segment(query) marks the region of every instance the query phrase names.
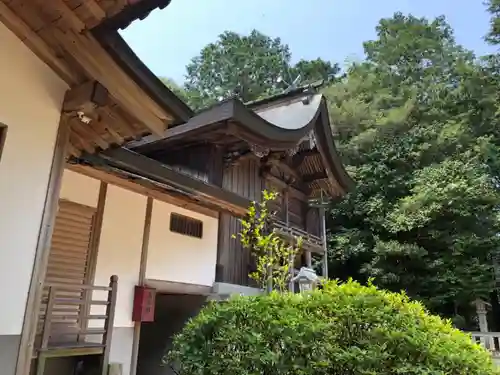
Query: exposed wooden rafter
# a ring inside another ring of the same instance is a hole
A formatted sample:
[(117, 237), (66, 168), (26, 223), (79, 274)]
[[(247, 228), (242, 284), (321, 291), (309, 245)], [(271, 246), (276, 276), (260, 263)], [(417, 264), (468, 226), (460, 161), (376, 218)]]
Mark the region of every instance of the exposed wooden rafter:
[(269, 183), (275, 186), (280, 189), (286, 189), (290, 191), (295, 196), (300, 199), (304, 201), (307, 201), (308, 199), (307, 195), (303, 192), (293, 187), (288, 183), (287, 182), (280, 179), (275, 176), (268, 173), (264, 173), (263, 176), (265, 180), (269, 181)]
[(97, 81), (89, 81), (66, 92), (62, 108), (62, 112), (82, 112), (87, 115), (91, 115), (97, 107), (108, 105), (108, 92), (106, 88)]
[(301, 179), (298, 173), (282, 159), (274, 158), (270, 158), (265, 162), (268, 164), (277, 168), (294, 181), (301, 181)]
[(82, 5), (87, 11), (93, 15), (97, 22), (99, 22), (106, 18), (106, 12), (97, 4), (95, 0), (83, 0)]
[(315, 148), (311, 149), (309, 149), (303, 150), (299, 152), (292, 157), (292, 161), (291, 164), (293, 168), (297, 168), (301, 165), (305, 158), (309, 156), (316, 155), (319, 151)]
[(50, 0), (51, 6), (47, 7), (47, 0), (34, 0), (38, 5), (41, 9), (46, 11), (51, 10), (53, 13), (58, 14), (60, 18), (56, 21), (56, 25), (62, 27), (74, 30), (79, 33), (86, 29), (86, 25), (75, 13), (68, 5), (64, 0)]
[[(173, 119), (168, 106), (158, 104), (157, 98), (151, 96), (137, 83), (136, 78), (114, 59), (115, 55), (108, 51), (91, 29), (124, 11), (131, 20), (136, 16), (136, 4), (127, 0), (108, 0), (104, 1), (92, 0), (0, 0), (0, 20), (13, 32), (58, 75), (67, 83), (70, 89), (66, 96), (62, 110), (71, 124), (71, 129), (69, 153), (77, 157), (83, 151), (89, 152), (108, 148), (112, 145), (121, 144), (152, 133), (162, 135)], [(142, 14), (144, 6), (152, 7), (164, 5), (151, 0), (147, 0), (138, 10)]]
[(8, 7), (5, 3), (0, 1), (0, 21), (3, 23), (19, 38), (43, 61), (49, 65), (65, 82), (71, 85), (79, 82), (80, 80), (76, 71), (69, 66), (66, 61), (58, 57), (53, 49), (25, 22)]
[(77, 34), (69, 29), (66, 33), (54, 27), (53, 33), (56, 38), (64, 49), (80, 62), (87, 74), (103, 84), (119, 105), (125, 108), (154, 133), (160, 135), (165, 131), (167, 124), (173, 120), (172, 116), (168, 114), (156, 103), (148, 96), (141, 89), (113, 60), (91, 34)]
[(315, 173), (303, 176), (303, 182), (307, 184), (308, 184), (314, 181), (319, 180), (328, 179), (328, 175), (327, 175), (326, 171), (321, 171)]

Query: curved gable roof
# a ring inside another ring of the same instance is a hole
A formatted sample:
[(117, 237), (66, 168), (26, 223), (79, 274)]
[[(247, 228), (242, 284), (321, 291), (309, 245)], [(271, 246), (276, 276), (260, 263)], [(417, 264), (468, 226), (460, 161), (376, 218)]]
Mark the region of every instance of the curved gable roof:
[(256, 145), (276, 151), (287, 150), (295, 148), (307, 137), (314, 133), (316, 147), (321, 155), (322, 163), (326, 169), (327, 177), (345, 193), (353, 186), (353, 182), (344, 168), (336, 149), (330, 125), (326, 100), (322, 94), (303, 93), (277, 103), (270, 102), (250, 108), (237, 99), (229, 99), (198, 113), (184, 124), (168, 129), (162, 138), (151, 136), (137, 142), (131, 143), (127, 146), (138, 152), (148, 152), (168, 147), (169, 143), (187, 141), (191, 139), (203, 139), (203, 135), (215, 131), (224, 131), (252, 145)]

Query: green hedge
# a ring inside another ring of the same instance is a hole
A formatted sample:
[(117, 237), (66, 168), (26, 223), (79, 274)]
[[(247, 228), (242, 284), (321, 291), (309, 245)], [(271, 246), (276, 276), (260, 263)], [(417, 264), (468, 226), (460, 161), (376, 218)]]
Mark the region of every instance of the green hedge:
[(173, 349), (168, 356), (168, 361), (176, 361), (181, 375), (235, 375), (258, 374), (269, 375), (292, 374), (327, 374), (331, 375), (392, 374), (447, 374), (482, 375), (497, 374), (488, 353), (472, 342), (468, 335), (452, 328), (451, 324), (428, 314), (420, 304), (410, 301), (403, 295), (382, 291), (372, 286), (366, 287), (354, 282), (339, 285), (331, 282), (322, 289), (305, 296), (291, 294), (236, 298), (224, 303), (212, 303), (187, 324), (183, 331), (175, 337)]

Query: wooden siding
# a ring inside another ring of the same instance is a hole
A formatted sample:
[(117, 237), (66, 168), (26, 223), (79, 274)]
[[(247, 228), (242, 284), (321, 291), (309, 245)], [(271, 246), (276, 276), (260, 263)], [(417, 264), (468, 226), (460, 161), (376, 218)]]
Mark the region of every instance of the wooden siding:
[(305, 219), (305, 209), (306, 203), (295, 197), (290, 194), (288, 201), (288, 214), (289, 224), (296, 227), (301, 229), (305, 229), (306, 220)]
[[(96, 209), (65, 200), (60, 200), (52, 237), (51, 246), (44, 284), (59, 284), (82, 285), (87, 282), (90, 271), (88, 267), (90, 258), (90, 251), (93, 226)], [(57, 324), (67, 326), (76, 326), (81, 312), (79, 305), (65, 306), (56, 305), (56, 309), (63, 310), (64, 319), (60, 318)], [(81, 299), (82, 295), (79, 290), (65, 291), (65, 298)], [(38, 332), (40, 332), (45, 315), (47, 305), (42, 303), (39, 319)], [(48, 288), (44, 286), (43, 299), (48, 297)]]
[[(265, 189), (277, 191), (280, 195), (274, 202), (270, 202), (269, 209), (275, 213), (275, 217), (293, 227), (305, 230), (318, 237), (321, 235), (320, 216), (317, 208), (307, 207), (307, 204), (296, 190), (292, 189), (287, 194), (283, 194), (283, 184), (277, 185), (272, 180), (264, 179), (260, 174), (260, 164), (258, 160), (250, 158), (241, 161), (237, 164), (225, 168), (223, 172), (222, 187), (227, 190), (237, 193), (251, 200), (261, 201), (261, 191)], [(248, 274), (254, 270), (255, 264), (248, 249), (243, 249), (238, 239), (231, 236), (240, 232), (241, 225), (237, 217), (221, 212), (219, 220), (219, 233), (216, 281), (242, 285), (252, 285), (253, 281), (249, 279)], [(298, 263), (301, 263), (301, 257), (298, 255)], [(288, 206), (288, 214), (286, 211)]]
[[(221, 213), (219, 221), (219, 240), (218, 244), (217, 277), (218, 281), (227, 282), (242, 285), (248, 285), (250, 281), (247, 274), (252, 271), (252, 265), (250, 253), (247, 249), (243, 249), (238, 239), (233, 239), (231, 235), (239, 233), (241, 229), (241, 225), (238, 218), (226, 213)], [(224, 169), (223, 174), (222, 187), (228, 190), (239, 194), (251, 200), (260, 201), (264, 184), (259, 172), (259, 162), (254, 159), (247, 159), (236, 165), (230, 166)]]
[(260, 169), (260, 165), (258, 161), (254, 159), (245, 159), (240, 163), (224, 168), (222, 186), (226, 190), (237, 193), (251, 200), (260, 200), (262, 190), (264, 186), (263, 180), (259, 173)]
[(322, 236), (321, 229), (321, 223), (320, 218), (321, 220), (319, 209), (314, 207), (310, 207), (307, 211), (306, 218), (306, 231), (316, 236), (320, 237)]
[(206, 144), (183, 148), (185, 149), (177, 150), (171, 152), (167, 151), (161, 151), (145, 155), (159, 161), (178, 171), (212, 184), (221, 186), (222, 174), (222, 164), (223, 160), (222, 149), (216, 145)]

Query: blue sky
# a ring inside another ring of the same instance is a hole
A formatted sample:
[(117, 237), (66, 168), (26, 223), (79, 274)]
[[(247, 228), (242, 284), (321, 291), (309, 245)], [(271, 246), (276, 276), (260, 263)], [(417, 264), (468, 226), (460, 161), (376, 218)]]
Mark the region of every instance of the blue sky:
[(306, 1), (278, 0), (174, 0), (166, 9), (153, 11), (145, 20), (135, 22), (121, 33), (138, 55), (156, 75), (170, 77), (179, 83), (183, 82), (186, 64), (207, 44), (216, 40), (218, 35), (226, 30), (247, 33), (254, 28), (273, 37), (279, 37), (290, 46), (293, 60), (321, 58), (343, 64), (347, 60), (362, 57), (362, 42), (374, 38), (375, 33), (374, 29), (379, 19), (390, 16), (397, 11), (430, 18), (444, 14), (454, 29), (456, 38), (459, 43), (481, 55), (493, 50), (482, 40), (488, 28), (489, 17), (481, 0), (310, 0)]

